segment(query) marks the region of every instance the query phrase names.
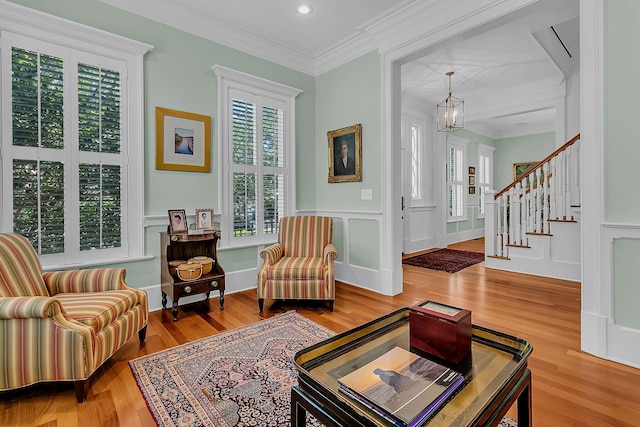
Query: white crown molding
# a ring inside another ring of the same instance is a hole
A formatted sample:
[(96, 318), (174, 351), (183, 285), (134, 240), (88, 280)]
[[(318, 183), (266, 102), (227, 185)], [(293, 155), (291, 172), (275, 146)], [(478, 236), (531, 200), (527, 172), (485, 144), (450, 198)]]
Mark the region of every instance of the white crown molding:
[(112, 50), (120, 55), (123, 51), (131, 55), (140, 55), (152, 50), (154, 46), (78, 23), (26, 7), (4, 0), (0, 0), (0, 29), (17, 34), (40, 38), (48, 41), (53, 34), (64, 39), (66, 45), (72, 47), (81, 49), (92, 53), (96, 46)]
[[(428, 46), (442, 39), (444, 33), (449, 39), (463, 32), (469, 34), (470, 29), (490, 20), (495, 22), (500, 17), (537, 2), (539, 0), (458, 0), (454, 2), (447, 2), (436, 0), (424, 0), (414, 2), (386, 19), (364, 29), (377, 41), (380, 53), (386, 53), (419, 41), (423, 46)], [(430, 29), (426, 33), (425, 29)]]
[(184, 31), (185, 27), (189, 29), (189, 33), (220, 44), (287, 67), (308, 74), (314, 75), (314, 59), (247, 33), (216, 20), (211, 17), (197, 14), (185, 6), (177, 7), (174, 3), (170, 8), (157, 0), (139, 0), (135, 1), (125, 0), (98, 0), (104, 3), (180, 30)]
[(333, 47), (323, 53), (315, 59), (314, 76), (320, 75), (361, 56), (377, 49), (377, 46), (371, 38), (365, 34), (361, 34), (344, 40), (338, 43)]

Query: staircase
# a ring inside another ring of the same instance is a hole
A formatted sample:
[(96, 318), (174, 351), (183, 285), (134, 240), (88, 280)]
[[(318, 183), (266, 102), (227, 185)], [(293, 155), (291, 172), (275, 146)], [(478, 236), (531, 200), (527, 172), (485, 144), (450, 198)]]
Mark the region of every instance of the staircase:
[(581, 260), (579, 146), (580, 135), (578, 134), (539, 163), (525, 174), (499, 192), (487, 191), (485, 197), (485, 267), (576, 281), (581, 281)]

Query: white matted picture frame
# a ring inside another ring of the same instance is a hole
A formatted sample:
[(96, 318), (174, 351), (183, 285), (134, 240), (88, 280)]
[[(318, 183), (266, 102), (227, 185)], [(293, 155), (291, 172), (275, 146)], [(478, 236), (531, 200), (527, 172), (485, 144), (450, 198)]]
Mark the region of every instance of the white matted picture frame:
[(177, 209), (173, 210), (168, 210), (169, 220), (169, 227), (170, 233), (183, 233), (188, 231), (188, 225), (185, 210), (183, 209)]
[(197, 114), (164, 108), (156, 107), (156, 169), (198, 172), (210, 172), (211, 136), (211, 117)]
[(214, 210), (212, 209), (196, 209), (195, 214), (196, 218), (195, 223), (195, 228), (201, 230), (213, 230), (213, 226)]

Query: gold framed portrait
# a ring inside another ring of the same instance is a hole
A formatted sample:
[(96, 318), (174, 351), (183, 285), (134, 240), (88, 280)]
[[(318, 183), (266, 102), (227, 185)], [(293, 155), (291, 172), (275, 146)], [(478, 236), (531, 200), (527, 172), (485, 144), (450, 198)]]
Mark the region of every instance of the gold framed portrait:
[(328, 156), (329, 162), (328, 183), (354, 182), (358, 182), (362, 181), (362, 127), (360, 123), (354, 125), (327, 132), (328, 144)]

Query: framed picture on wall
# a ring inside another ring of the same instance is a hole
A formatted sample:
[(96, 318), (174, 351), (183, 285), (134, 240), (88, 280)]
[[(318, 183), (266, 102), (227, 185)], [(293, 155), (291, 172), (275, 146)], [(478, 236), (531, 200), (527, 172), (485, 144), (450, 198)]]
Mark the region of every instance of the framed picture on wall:
[(473, 166), (469, 166), (469, 174), (471, 175), (475, 175), (475, 167)]
[(469, 189), (469, 194), (475, 194), (476, 192), (476, 187), (474, 186), (470, 186)]
[(470, 175), (469, 178), (469, 184), (470, 186), (474, 186), (475, 184), (475, 177), (474, 175)]
[(513, 171), (514, 181), (520, 178), (520, 177), (528, 172), (536, 166), (537, 166), (539, 162), (523, 162), (521, 163), (514, 163), (513, 166)]
[(356, 124), (351, 126), (327, 132), (329, 166), (328, 183), (353, 182), (362, 182), (362, 129), (361, 124)]
[(211, 134), (211, 117), (197, 114), (164, 108), (156, 107), (156, 169), (196, 172), (210, 172)]

